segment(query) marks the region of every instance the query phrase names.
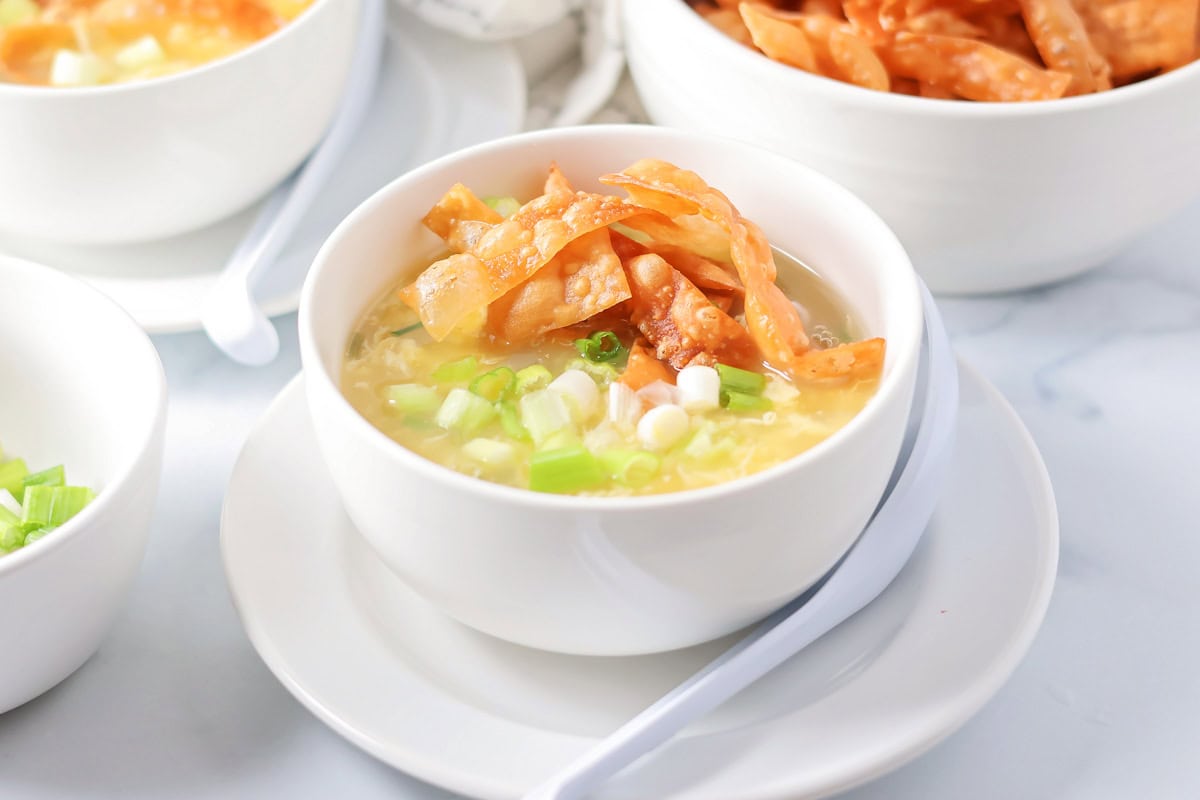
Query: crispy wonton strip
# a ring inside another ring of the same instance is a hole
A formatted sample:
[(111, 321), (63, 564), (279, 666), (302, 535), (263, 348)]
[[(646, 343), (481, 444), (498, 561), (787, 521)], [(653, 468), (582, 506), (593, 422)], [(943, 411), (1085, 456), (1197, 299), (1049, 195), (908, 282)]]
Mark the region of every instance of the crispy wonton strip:
[(656, 358), (654, 354), (647, 348), (643, 341), (639, 340), (631, 346), (626, 368), (618, 380), (635, 391), (657, 380), (673, 384), (675, 380), (675, 373)]
[(503, 221), (503, 217), (477, 197), (472, 191), (461, 183), (456, 183), (421, 220), (426, 227), (446, 241), (452, 250), (459, 253), (470, 252), (482, 236), (494, 226)]
[(1107, 61), (1097, 50), (1090, 39), (1083, 21), (1070, 0), (1021, 0), (1020, 4), (1027, 29), (1043, 62), (1051, 69), (1071, 75), (1071, 81), (1066, 94), (1075, 95), (1111, 89), (1111, 69)]
[(756, 47), (773, 60), (810, 72), (817, 72), (816, 58), (807, 36), (803, 30), (771, 13), (770, 9), (749, 3), (742, 3), (739, 7), (739, 11)]
[(711, 261), (718, 262), (728, 262), (730, 258), (730, 243), (728, 233), (717, 223), (698, 214), (684, 214), (673, 218), (644, 208), (642, 212), (621, 222), (628, 228), (644, 234), (656, 242), (685, 248)]
[(879, 337), (868, 340), (848, 343), (824, 350), (810, 350), (798, 359), (793, 368), (793, 378), (811, 381), (831, 381), (851, 379), (865, 379), (879, 376), (886, 352), (886, 342)]
[(798, 312), (775, 283), (776, 269), (769, 243), (760, 228), (743, 217), (722, 193), (710, 187), (696, 174), (662, 161), (647, 159), (636, 163), (622, 173), (602, 177), (601, 182), (622, 187), (641, 205), (651, 205), (663, 196), (672, 198), (671, 207), (690, 204), (691, 208), (724, 225), (730, 234), (731, 257), (745, 290), (746, 322), (751, 336), (763, 356), (777, 368), (788, 371), (795, 360), (809, 349), (809, 341)]
[[(414, 283), (400, 291), (401, 300), (417, 311), (426, 330), (435, 340), (443, 340), (461, 320), (498, 299), (531, 277), (569, 243), (585, 234), (642, 212), (641, 208), (614, 197), (584, 192), (543, 195), (526, 204), (509, 218), (492, 226), (472, 243), (469, 252), (461, 254), (456, 271), (446, 269), (442, 260), (427, 268)], [(482, 276), (486, 276), (488, 289), (485, 293), (478, 288)], [(478, 263), (467, 263), (473, 257)]]
[(700, 6), (696, 10), (707, 22), (737, 42), (745, 46), (754, 48), (752, 38), (739, 13), (734, 9), (717, 8), (710, 6)]
[(626, 263), (633, 307), (632, 321), (654, 347), (657, 357), (679, 370), (692, 363), (711, 365), (718, 362), (739, 366), (756, 367), (761, 363), (754, 343), (745, 329), (709, 301), (702, 292), (658, 255), (648, 254), (635, 257)]
[(1114, 78), (1127, 79), (1160, 69), (1169, 71), (1196, 58), (1198, 0), (1082, 0), (1076, 3), (1092, 42), (1110, 64)]
[(552, 162), (544, 186), (543, 193), (548, 195), (558, 193), (572, 193), (575, 191), (558, 166), (556, 162)]
[(981, 101), (1028, 101), (1061, 98), (1072, 80), (1070, 75), (1040, 68), (1016, 55), (979, 41), (955, 37), (905, 33), (898, 33), (893, 44), (886, 52), (885, 58), (894, 73), (942, 88), (967, 99)]
[(642, 244), (614, 230), (611, 234), (613, 246), (618, 255), (623, 262), (636, 256), (654, 252), (661, 256), (699, 288), (734, 294), (741, 294), (743, 290), (737, 278), (725, 269), (715, 263), (681, 247), (653, 242), (646, 244)]
[(490, 333), (509, 342), (527, 341), (545, 332), (582, 322), (632, 296), (621, 263), (610, 242), (608, 229), (598, 229), (569, 242), (544, 268), (488, 306), (487, 326)]

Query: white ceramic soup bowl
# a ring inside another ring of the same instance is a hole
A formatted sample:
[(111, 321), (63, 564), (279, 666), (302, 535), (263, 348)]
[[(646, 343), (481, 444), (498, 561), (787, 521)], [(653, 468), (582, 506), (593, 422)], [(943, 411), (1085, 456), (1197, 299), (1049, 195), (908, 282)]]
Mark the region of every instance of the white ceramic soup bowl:
[(69, 483), (93, 488), (98, 496), (75, 517), (32, 544), (0, 557), (0, 714), (33, 698), (70, 676), (97, 649), (119, 610), (141, 564), (158, 485), (163, 446), (166, 393), (163, 371), (153, 345), (128, 314), (99, 292), (50, 268), (0, 255), (0, 414), (0, 440), (9, 456), (23, 456), (32, 471), (63, 463)]
[(651, 118), (659, 124), (735, 137), (795, 157), (847, 186), (875, 209), (899, 236), (926, 282), (935, 292), (970, 293), (1015, 289), (1060, 280), (1099, 265), (1200, 194), (1200, 63), (1141, 83), (1096, 95), (1033, 103), (978, 103), (934, 100), (872, 91), (810, 74), (776, 62), (729, 39), (690, 10), (683, 0), (635, 0), (623, 2), (624, 32), (629, 65), (640, 96)]
[[(470, 627), (531, 647), (580, 654), (636, 654), (683, 647), (730, 633), (767, 614), (814, 583), (853, 543), (880, 496), (899, 449), (911, 400), (923, 319), (916, 280), (903, 248), (879, 218), (846, 190), (788, 158), (737, 142), (647, 126), (586, 126), (521, 135), (461, 151), (408, 173), (366, 201), (341, 224), (319, 252), (303, 292), (299, 328), (307, 394), (318, 441), (349, 516), (386, 564), (427, 600)], [(724, 485), (672, 494), (627, 499), (554, 496), (493, 484), (460, 474), (420, 457), (380, 433), (350, 405), (339, 390), (339, 373), (350, 334), (360, 314), (398, 279), (414, 277), (444, 245), (419, 224), (424, 213), (458, 180), (483, 195), (536, 196), (552, 159), (578, 188), (620, 194), (594, 180), (644, 157), (665, 158), (696, 172), (722, 191), (781, 248), (812, 266), (848, 300), (869, 334), (887, 337), (888, 350), (879, 392), (856, 418), (829, 440), (784, 464)]]
[(146, 81), (78, 88), (34, 87), (0, 82), (0, 229), (17, 236), (73, 243), (115, 243), (158, 239), (201, 228), (249, 206), (297, 167), (317, 143), (330, 122), (345, 81), (356, 33), (359, 0), (314, 0), (311, 7), (280, 30), (234, 55), (176, 74)]

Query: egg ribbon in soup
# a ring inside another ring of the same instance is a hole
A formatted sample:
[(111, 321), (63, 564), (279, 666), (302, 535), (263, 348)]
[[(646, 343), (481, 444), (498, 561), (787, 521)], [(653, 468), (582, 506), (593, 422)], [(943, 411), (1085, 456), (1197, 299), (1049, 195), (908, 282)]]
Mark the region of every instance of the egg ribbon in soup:
[(391, 292), (368, 311), (352, 335), (343, 370), (343, 390), (353, 405), (388, 436), (427, 458), (470, 475), (536, 491), (615, 496), (662, 493), (723, 483), (785, 461), (828, 437), (852, 418), (875, 392), (886, 348), (882, 339), (854, 340), (855, 325), (831, 290), (801, 265), (792, 262), (783, 282), (804, 304), (798, 307), (781, 287), (774, 254), (763, 232), (695, 174), (663, 161), (643, 160), (600, 181), (625, 189), (628, 199), (575, 190), (553, 165), (542, 194), (523, 205), (513, 198), (480, 199), (462, 184), (452, 187), (422, 220), (451, 250), (397, 292)]

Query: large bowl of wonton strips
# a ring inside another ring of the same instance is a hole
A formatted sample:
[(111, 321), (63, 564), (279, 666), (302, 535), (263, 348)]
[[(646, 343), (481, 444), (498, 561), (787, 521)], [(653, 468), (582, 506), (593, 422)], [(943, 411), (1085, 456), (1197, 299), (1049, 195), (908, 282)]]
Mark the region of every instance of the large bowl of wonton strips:
[(299, 333), (311, 415), (333, 483), (358, 530), (395, 573), (436, 606), (471, 627), (532, 647), (582, 654), (633, 654), (683, 647), (729, 633), (761, 617), (816, 582), (853, 543), (880, 498), (902, 440), (913, 389), (923, 319), (917, 281), (901, 245), (876, 215), (843, 188), (787, 158), (735, 142), (645, 126), (591, 126), (521, 135), (453, 154), (403, 176), (369, 199), (342, 223), (320, 251), (303, 292)]
[(357, 0), (0, 0), (0, 229), (7, 234), (59, 242), (96, 244), (153, 240), (195, 230), (233, 214), (262, 196), (297, 167), (325, 132), (342, 91), (356, 34)]
[(879, 212), (901, 239), (920, 273), (935, 292), (982, 292), (1008, 290), (1057, 281), (1101, 264), (1200, 195), (1200, 72), (1197, 23), (1198, 0), (638, 0), (623, 3), (626, 51), (640, 97), (654, 122), (742, 139), (791, 155), (849, 187)]

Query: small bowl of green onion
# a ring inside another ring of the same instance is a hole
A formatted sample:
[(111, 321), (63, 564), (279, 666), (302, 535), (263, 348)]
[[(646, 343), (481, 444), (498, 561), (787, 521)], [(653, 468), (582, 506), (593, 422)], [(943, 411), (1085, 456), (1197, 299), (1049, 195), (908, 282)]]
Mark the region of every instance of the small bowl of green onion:
[(161, 364), (148, 337), (122, 309), (86, 284), (46, 267), (0, 255), (0, 374), (6, 377), (0, 397), (0, 603), (9, 622), (0, 628), (0, 714), (39, 695), (78, 669), (99, 646), (121, 606), (139, 568), (149, 530), (162, 458), (166, 392)]

